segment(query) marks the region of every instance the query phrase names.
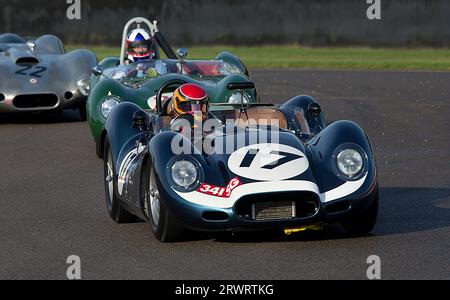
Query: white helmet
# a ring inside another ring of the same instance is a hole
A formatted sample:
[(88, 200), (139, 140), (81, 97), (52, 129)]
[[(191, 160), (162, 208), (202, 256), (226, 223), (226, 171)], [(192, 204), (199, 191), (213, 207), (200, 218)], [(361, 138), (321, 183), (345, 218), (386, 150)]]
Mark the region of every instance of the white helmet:
[(126, 46), (128, 58), (131, 62), (136, 62), (144, 60), (152, 59), (156, 57), (156, 42), (152, 36), (149, 32), (143, 29), (133, 29), (128, 35), (126, 42)]

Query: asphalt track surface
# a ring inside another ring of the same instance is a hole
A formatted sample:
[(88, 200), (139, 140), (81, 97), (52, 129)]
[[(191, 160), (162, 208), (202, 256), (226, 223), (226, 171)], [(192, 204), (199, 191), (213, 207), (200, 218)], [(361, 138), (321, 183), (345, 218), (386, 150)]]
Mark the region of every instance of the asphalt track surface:
[(286, 237), (282, 235), (245, 233), (233, 236), (195, 235), (185, 242), (163, 245), (153, 237), (146, 223), (117, 225), (107, 216), (102, 181), (102, 162), (97, 159), (87, 123), (79, 122), (76, 112), (68, 111), (61, 116), (1, 117), (0, 134), (0, 279), (66, 279), (67, 256), (75, 254), (81, 257), (82, 279), (366, 279), (367, 259), (371, 254), (381, 257), (381, 275), (383, 279), (450, 279), (450, 73), (281, 70), (254, 70), (252, 74), (263, 100), (279, 103), (298, 94), (309, 94), (320, 100), (328, 122), (340, 119), (354, 120), (367, 131), (375, 148), (380, 184), (380, 207), (378, 223), (370, 236), (348, 237), (339, 226), (331, 226), (321, 233), (301, 233)]

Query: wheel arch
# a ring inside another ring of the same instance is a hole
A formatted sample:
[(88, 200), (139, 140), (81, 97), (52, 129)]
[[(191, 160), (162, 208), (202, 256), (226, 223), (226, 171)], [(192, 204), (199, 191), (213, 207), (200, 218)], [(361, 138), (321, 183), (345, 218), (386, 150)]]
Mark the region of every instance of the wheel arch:
[(97, 145), (97, 154), (98, 158), (103, 159), (104, 155), (104, 149), (106, 138), (108, 134), (107, 130), (105, 129), (102, 130), (99, 141)]
[(250, 74), (247, 68), (240, 58), (229, 52), (225, 51), (223, 51), (217, 55), (215, 59), (217, 60), (221, 60), (235, 66), (244, 74), (249, 78), (250, 78)]
[[(317, 134), (325, 128), (325, 118), (323, 113), (321, 109), (321, 105), (313, 97), (305, 95), (298, 95), (281, 105), (279, 108), (289, 114), (294, 110), (298, 110), (299, 107), (303, 111), (306, 118), (309, 126), (312, 133)], [(320, 109), (320, 113), (316, 115), (312, 114), (309, 109), (313, 104)]]

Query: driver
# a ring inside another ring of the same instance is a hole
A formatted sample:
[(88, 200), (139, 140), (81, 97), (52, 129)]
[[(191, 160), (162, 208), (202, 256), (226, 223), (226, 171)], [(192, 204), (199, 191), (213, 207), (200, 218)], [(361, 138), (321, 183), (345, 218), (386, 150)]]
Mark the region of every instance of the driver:
[(206, 120), (208, 113), (208, 97), (206, 91), (201, 87), (195, 84), (189, 83), (180, 86), (174, 91), (173, 96), (167, 106), (167, 112), (172, 118), (176, 118), (181, 116), (192, 115), (195, 121), (200, 123)]
[(140, 29), (135, 29), (130, 32), (127, 37), (126, 44), (127, 57), (126, 61), (129, 63), (134, 63), (145, 60), (153, 59), (157, 57), (157, 49), (156, 42), (150, 33), (146, 30), (138, 28)]

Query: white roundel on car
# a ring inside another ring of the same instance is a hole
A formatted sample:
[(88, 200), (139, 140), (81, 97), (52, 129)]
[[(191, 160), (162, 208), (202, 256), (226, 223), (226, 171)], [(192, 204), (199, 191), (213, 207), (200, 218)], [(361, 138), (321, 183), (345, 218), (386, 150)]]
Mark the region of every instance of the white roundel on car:
[(277, 181), (289, 179), (297, 176), (303, 173), (309, 168), (309, 164), (308, 160), (303, 152), (288, 145), (276, 144), (266, 143), (268, 144), (261, 144), (251, 145), (240, 149), (235, 152), (229, 157), (228, 164), (229, 170), (239, 176), (259, 181)]

